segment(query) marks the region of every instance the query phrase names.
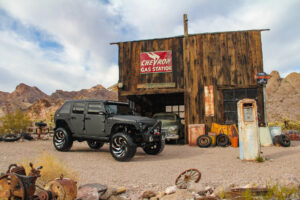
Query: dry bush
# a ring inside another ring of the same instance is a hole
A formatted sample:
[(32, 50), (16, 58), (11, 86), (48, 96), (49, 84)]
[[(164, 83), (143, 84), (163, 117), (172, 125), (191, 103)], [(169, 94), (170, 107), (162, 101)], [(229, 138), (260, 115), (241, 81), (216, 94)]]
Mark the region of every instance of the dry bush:
[(20, 165), (24, 166), (27, 174), (29, 173), (31, 169), (29, 165), (30, 162), (32, 162), (35, 168), (39, 166), (44, 166), (41, 170), (41, 177), (37, 179), (37, 184), (41, 186), (43, 186), (47, 183), (54, 180), (62, 175), (66, 178), (69, 178), (76, 181), (78, 180), (78, 176), (77, 172), (66, 165), (62, 160), (58, 159), (53, 155), (49, 153), (43, 151), (40, 155), (33, 160), (26, 159), (21, 162)]
[(283, 129), (281, 130), (298, 130), (300, 133), (300, 121), (296, 121), (288, 119), (289, 118), (284, 118), (283, 121), (277, 121), (273, 123), (269, 123), (269, 126), (279, 126)]

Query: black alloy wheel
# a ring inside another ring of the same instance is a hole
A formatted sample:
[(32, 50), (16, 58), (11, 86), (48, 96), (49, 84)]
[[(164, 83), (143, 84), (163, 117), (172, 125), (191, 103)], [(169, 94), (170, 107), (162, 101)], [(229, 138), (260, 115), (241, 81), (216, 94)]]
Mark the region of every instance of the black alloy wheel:
[(124, 133), (120, 132), (115, 134), (111, 137), (110, 146), (110, 151), (114, 159), (118, 161), (129, 161), (135, 155), (137, 146), (136, 145), (133, 141), (133, 139), (126, 133)]
[(197, 145), (201, 148), (206, 148), (210, 146), (211, 146), (212, 140), (210, 136), (206, 135), (202, 135), (198, 137), (197, 140)]
[(144, 152), (150, 155), (156, 155), (162, 152), (165, 146), (165, 140), (161, 138), (160, 140), (156, 142), (152, 142), (148, 144), (145, 144), (147, 145), (143, 148)]
[(94, 140), (88, 140), (87, 143), (90, 148), (93, 149), (97, 150), (101, 148), (104, 144), (104, 143)]
[(55, 132), (53, 138), (53, 143), (56, 150), (61, 151), (69, 151), (71, 149), (73, 142), (71, 135), (66, 129), (62, 128), (57, 128)]

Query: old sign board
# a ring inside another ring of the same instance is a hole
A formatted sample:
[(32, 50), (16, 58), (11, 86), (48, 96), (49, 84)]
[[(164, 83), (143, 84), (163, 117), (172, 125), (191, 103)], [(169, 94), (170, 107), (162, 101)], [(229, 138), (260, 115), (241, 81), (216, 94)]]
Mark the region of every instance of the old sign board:
[(257, 81), (258, 84), (262, 85), (266, 85), (268, 81), (268, 79), (272, 78), (271, 77), (270, 75), (264, 72), (259, 72), (255, 77)]
[(163, 73), (172, 72), (172, 51), (157, 51), (153, 52), (144, 52), (140, 54), (140, 74), (159, 73)]
[(170, 82), (168, 83), (150, 83), (138, 84), (137, 87), (139, 89), (147, 89), (162, 88), (171, 88), (176, 87), (176, 83), (174, 82)]

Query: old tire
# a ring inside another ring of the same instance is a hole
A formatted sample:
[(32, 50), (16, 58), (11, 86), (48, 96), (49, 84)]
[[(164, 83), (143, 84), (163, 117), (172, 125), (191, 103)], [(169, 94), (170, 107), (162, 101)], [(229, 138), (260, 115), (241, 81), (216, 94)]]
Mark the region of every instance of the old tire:
[(56, 150), (61, 151), (69, 151), (71, 149), (73, 142), (70, 132), (63, 128), (59, 128), (55, 130), (53, 138), (53, 144), (56, 149)]
[(88, 140), (87, 143), (90, 148), (93, 149), (97, 150), (101, 148), (104, 144), (104, 143), (93, 140)]
[(206, 148), (210, 146), (211, 146), (212, 141), (211, 137), (210, 137), (206, 135), (202, 135), (198, 137), (197, 140), (197, 145), (201, 148)]
[(284, 147), (289, 147), (291, 144), (291, 142), (289, 138), (287, 138), (289, 137), (283, 134), (281, 134), (280, 136), (279, 134), (278, 140), (279, 144)]
[(219, 134), (218, 136), (217, 134), (216, 141), (217, 146), (226, 147), (229, 143), (229, 139), (227, 135), (223, 134)]
[(162, 152), (165, 146), (165, 140), (161, 138), (160, 141), (156, 142), (152, 142), (148, 144), (145, 144), (147, 145), (143, 148), (144, 152), (150, 155), (156, 155)]
[(110, 152), (114, 159), (118, 161), (129, 161), (135, 155), (137, 146), (136, 145), (133, 141), (133, 139), (126, 133), (124, 133), (120, 132), (115, 134), (111, 137), (110, 146)]
[(17, 141), (21, 138), (21, 134), (7, 134), (3, 136), (3, 141), (8, 142), (13, 142)]

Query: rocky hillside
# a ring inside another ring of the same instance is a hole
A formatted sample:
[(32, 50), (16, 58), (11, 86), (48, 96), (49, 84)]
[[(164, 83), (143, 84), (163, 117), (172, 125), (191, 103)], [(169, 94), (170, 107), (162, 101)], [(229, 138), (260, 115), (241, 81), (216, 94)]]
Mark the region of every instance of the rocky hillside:
[(266, 89), (267, 99), (267, 103), (268, 121), (271, 122), (285, 118), (288, 118), (292, 120), (300, 120), (300, 73), (291, 73), (287, 76), (282, 79), (277, 71), (273, 71), (271, 74), (271, 78), (268, 83)]
[(32, 87), (22, 83), (21, 82), (12, 93), (2, 92), (0, 90), (0, 116), (3, 116), (5, 113), (14, 111), (17, 109), (19, 109), (26, 112), (29, 117), (34, 121), (42, 120), (50, 122), (56, 109), (61, 106), (65, 100), (92, 98), (92, 99), (117, 100), (117, 93), (108, 90), (101, 85), (94, 86), (90, 89), (83, 89), (79, 91), (68, 91), (58, 90), (50, 95), (48, 95), (43, 92), (36, 87)]

